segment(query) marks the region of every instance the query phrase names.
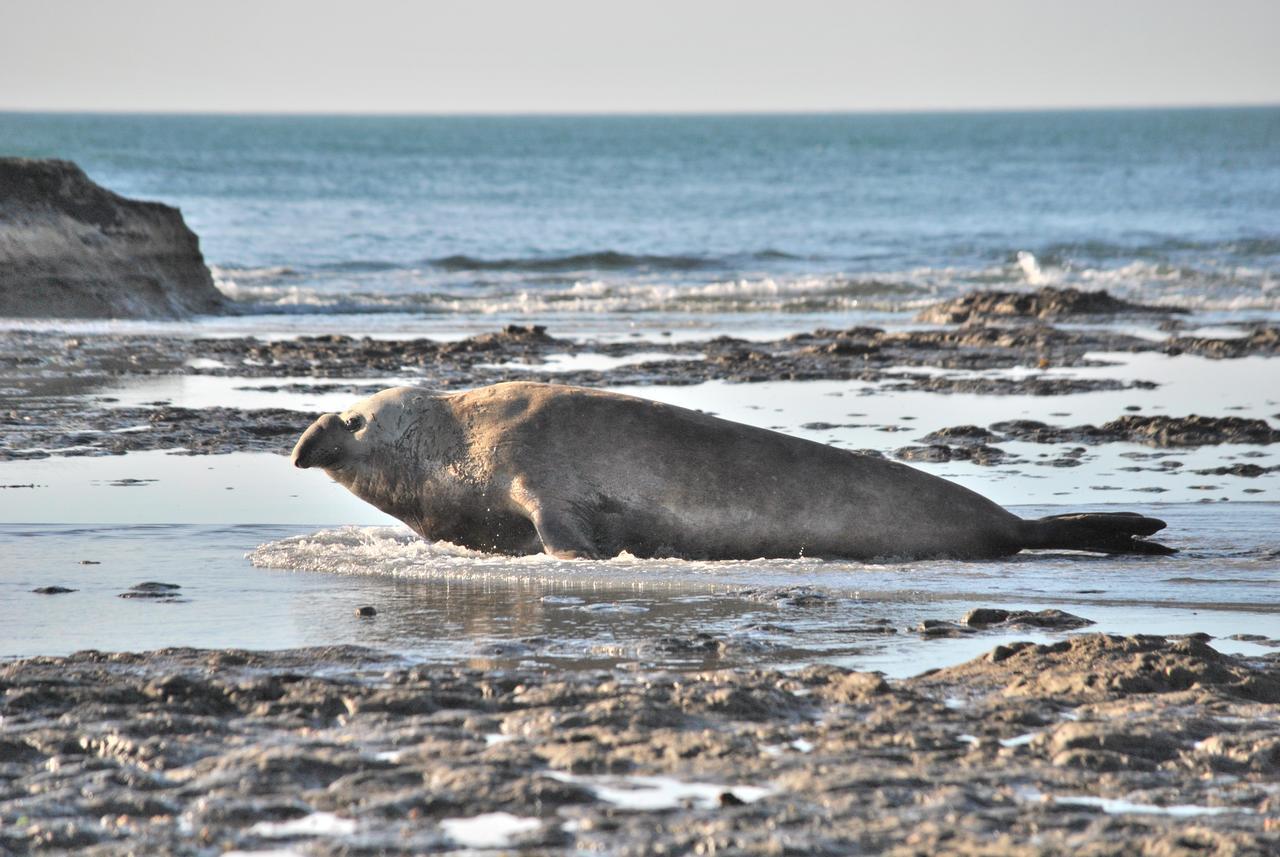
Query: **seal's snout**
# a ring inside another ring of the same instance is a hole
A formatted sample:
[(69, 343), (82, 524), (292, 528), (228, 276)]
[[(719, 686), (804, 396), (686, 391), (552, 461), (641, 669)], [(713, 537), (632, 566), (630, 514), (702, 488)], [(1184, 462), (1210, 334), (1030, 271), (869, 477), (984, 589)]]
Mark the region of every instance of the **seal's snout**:
[(340, 419), (336, 414), (330, 413), (320, 417), (305, 431), (295, 446), (292, 453), (292, 461), (295, 467), (302, 469), (327, 466), (335, 462), (341, 454), (342, 448), (340, 438), (334, 431), (342, 426)]

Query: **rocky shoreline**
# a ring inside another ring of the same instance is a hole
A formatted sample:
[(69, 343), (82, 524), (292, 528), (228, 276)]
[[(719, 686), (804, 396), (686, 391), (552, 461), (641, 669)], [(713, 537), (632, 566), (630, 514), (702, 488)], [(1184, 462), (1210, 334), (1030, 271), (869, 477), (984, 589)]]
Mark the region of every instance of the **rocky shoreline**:
[[(143, 407), (118, 407), (111, 397), (92, 396), (93, 391), (135, 378), (177, 376), (291, 380), (243, 388), (257, 392), (348, 393), (355, 400), (383, 387), (360, 379), (382, 376), (443, 390), (516, 380), (612, 387), (841, 379), (874, 385), (877, 393), (911, 392), (1054, 396), (1106, 390), (1151, 389), (1158, 385), (1142, 378), (1080, 377), (1053, 370), (1099, 366), (1098, 352), (1198, 354), (1215, 360), (1276, 354), (1276, 329), (1258, 325), (1234, 339), (1173, 337), (1155, 341), (1105, 328), (1057, 328), (1036, 322), (1023, 326), (969, 325), (939, 330), (823, 329), (770, 341), (749, 341), (723, 337), (693, 342), (584, 342), (554, 337), (542, 326), (514, 326), (449, 342), (424, 339), (388, 340), (327, 335), (268, 340), (246, 337), (208, 339), (150, 335), (78, 335), (16, 330), (0, 340), (0, 461), (61, 455), (80, 456), (181, 448), (192, 454), (244, 451), (284, 451), (313, 414), (285, 410), (224, 407), (191, 410), (160, 400)], [(1161, 448), (1228, 443), (1271, 444), (1280, 435), (1264, 421), (1227, 417), (1122, 415), (1103, 425), (1058, 426), (1028, 420), (986, 427), (958, 426), (899, 448), (895, 457), (910, 461), (968, 460), (982, 465), (1012, 462), (995, 444), (1010, 440), (1048, 444), (1136, 442)], [(562, 358), (609, 364), (608, 368), (565, 369), (552, 364)], [(991, 373), (1019, 367), (1025, 370), (1010, 376)]]
[(1048, 645), (1006, 644), (970, 662), (902, 681), (821, 665), (788, 672), (740, 669), (705, 672), (488, 670), (404, 663), (372, 650), (350, 648), (272, 652), (174, 650), (29, 659), (0, 665), (0, 849), (7, 853), (204, 854), (286, 848), (301, 854), (408, 854), (509, 846), (527, 853), (956, 854), (1272, 854), (1280, 847), (1280, 719), (1280, 654), (1245, 658), (1219, 654), (1201, 638), (1117, 637), (1081, 633)]
[(215, 285), (201, 253), (197, 236), (187, 227), (178, 209), (159, 203), (126, 199), (96, 184), (73, 162), (59, 160), (0, 157), (0, 317), (39, 318), (178, 318), (226, 311), (229, 303)]

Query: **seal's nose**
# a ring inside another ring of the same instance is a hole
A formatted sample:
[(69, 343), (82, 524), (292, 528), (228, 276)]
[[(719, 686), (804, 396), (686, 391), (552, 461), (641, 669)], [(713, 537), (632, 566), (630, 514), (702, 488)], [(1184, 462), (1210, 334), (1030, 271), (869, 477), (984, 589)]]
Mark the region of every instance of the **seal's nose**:
[[(328, 457), (330, 461), (334, 457), (323, 453), (333, 446), (332, 452), (337, 453), (337, 444), (325, 444), (325, 437), (334, 424), (341, 422), (337, 414), (330, 413), (321, 416), (305, 431), (296, 444), (292, 452), (292, 462), (295, 467), (303, 469), (326, 463), (317, 459)], [(317, 450), (322, 450), (318, 455)]]
[(308, 434), (304, 433), (303, 437), (299, 440), (293, 449), (291, 459), (294, 466), (300, 469), (305, 469), (309, 467), (305, 454), (308, 450), (303, 441), (308, 439)]

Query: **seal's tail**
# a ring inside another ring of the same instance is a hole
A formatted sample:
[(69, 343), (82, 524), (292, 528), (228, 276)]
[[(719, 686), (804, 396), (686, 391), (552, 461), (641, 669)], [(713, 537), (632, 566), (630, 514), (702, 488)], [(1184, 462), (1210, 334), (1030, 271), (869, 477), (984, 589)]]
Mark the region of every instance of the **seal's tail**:
[(1028, 522), (1030, 534), (1026, 548), (1069, 549), (1114, 554), (1135, 554), (1166, 555), (1177, 553), (1176, 549), (1140, 538), (1154, 533), (1167, 526), (1164, 521), (1128, 512), (1114, 513), (1084, 513), (1050, 516)]

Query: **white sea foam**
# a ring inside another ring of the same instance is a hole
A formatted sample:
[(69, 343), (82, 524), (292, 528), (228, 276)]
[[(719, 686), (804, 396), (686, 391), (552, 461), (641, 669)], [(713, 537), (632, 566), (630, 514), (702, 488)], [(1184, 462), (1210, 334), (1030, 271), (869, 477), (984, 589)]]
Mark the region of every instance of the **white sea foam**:
[(706, 314), (828, 312), (899, 312), (976, 288), (1020, 289), (1047, 286), (1105, 289), (1116, 296), (1158, 305), (1173, 305), (1219, 311), (1280, 310), (1280, 295), (1273, 272), (1265, 269), (1204, 267), (1188, 268), (1143, 259), (1099, 267), (1044, 263), (1029, 251), (1018, 251), (1012, 264), (982, 268), (939, 267), (877, 272), (756, 275), (700, 280), (643, 272), (584, 279), (558, 279), (504, 271), (480, 281), (411, 270), (363, 274), (353, 282), (350, 274), (314, 273), (302, 275), (289, 269), (266, 268), (249, 271), (219, 271), (214, 283), (249, 314), (310, 314), (407, 312), (449, 316), (629, 314)]
[[(513, 557), (482, 553), (445, 542), (429, 542), (400, 527), (341, 527), (264, 543), (246, 556), (256, 567), (349, 575), (377, 575), (404, 579), (572, 583), (586, 584), (623, 582), (632, 586), (671, 585), (687, 586), (751, 581), (780, 574), (782, 582), (810, 579), (821, 560), (767, 560), (711, 562), (640, 559), (626, 553), (604, 561), (562, 560), (543, 554)], [(642, 606), (607, 601), (598, 603), (560, 604), (555, 606), (592, 613), (623, 613), (644, 611)]]
[(407, 299), (389, 295), (370, 294), (357, 296), (344, 296), (296, 285), (287, 286), (273, 285), (243, 285), (233, 280), (215, 279), (215, 284), (223, 294), (252, 311), (265, 312), (275, 311), (320, 312), (326, 313), (351, 312), (400, 311), (413, 306), (416, 301), (412, 298)]
[[(606, 560), (562, 560), (543, 554), (515, 557), (486, 554), (446, 543), (421, 540), (405, 527), (373, 526), (328, 529), (266, 542), (247, 555), (253, 566), (293, 571), (426, 581), (552, 585), (552, 598), (543, 603), (546, 610), (579, 615), (624, 616), (626, 610), (648, 606), (643, 599), (619, 598), (617, 591), (593, 596), (596, 587), (628, 589), (638, 593), (678, 590), (682, 593), (818, 585), (828, 594), (857, 599), (898, 599), (903, 592), (925, 587), (937, 597), (987, 598), (1035, 589), (1045, 598), (1070, 602), (1086, 600), (1112, 604), (1128, 603), (1182, 609), (1206, 606), (1210, 589), (1214, 605), (1274, 603), (1270, 568), (1247, 553), (1238, 559), (1218, 558), (1232, 566), (1229, 584), (1217, 579), (1205, 587), (1177, 582), (1204, 562), (1204, 553), (1190, 552), (1164, 562), (1168, 580), (1152, 581), (1145, 566), (1123, 557), (1107, 561), (1107, 587), (1096, 584), (1100, 560), (1083, 565), (1070, 556), (1030, 554), (990, 563), (957, 563), (943, 560), (902, 564), (804, 558), (709, 561), (642, 559), (626, 554)], [(1195, 532), (1195, 546), (1205, 550), (1223, 538), (1233, 543), (1245, 532), (1266, 532), (1267, 509), (1242, 504), (1233, 515), (1234, 529), (1226, 534), (1215, 529), (1214, 516), (1200, 506), (1188, 506), (1185, 513), (1159, 512), (1170, 522), (1171, 539), (1178, 545), (1178, 534)], [(1205, 624), (1202, 630), (1225, 635), (1238, 631), (1229, 622), (1224, 625)], [(1061, 507), (1015, 508), (1016, 512), (1032, 518)], [(1094, 598), (1084, 599), (1076, 592), (1086, 581), (1093, 589), (1106, 589)], [(1055, 585), (1046, 587), (1045, 569), (1053, 569)], [(564, 595), (582, 600), (578, 604), (554, 597)]]
[(1043, 272), (1034, 254), (1027, 251), (1019, 251), (1016, 255), (1016, 264), (1022, 272), (1025, 280), (1029, 285), (1038, 286), (1049, 284), (1050, 280)]

